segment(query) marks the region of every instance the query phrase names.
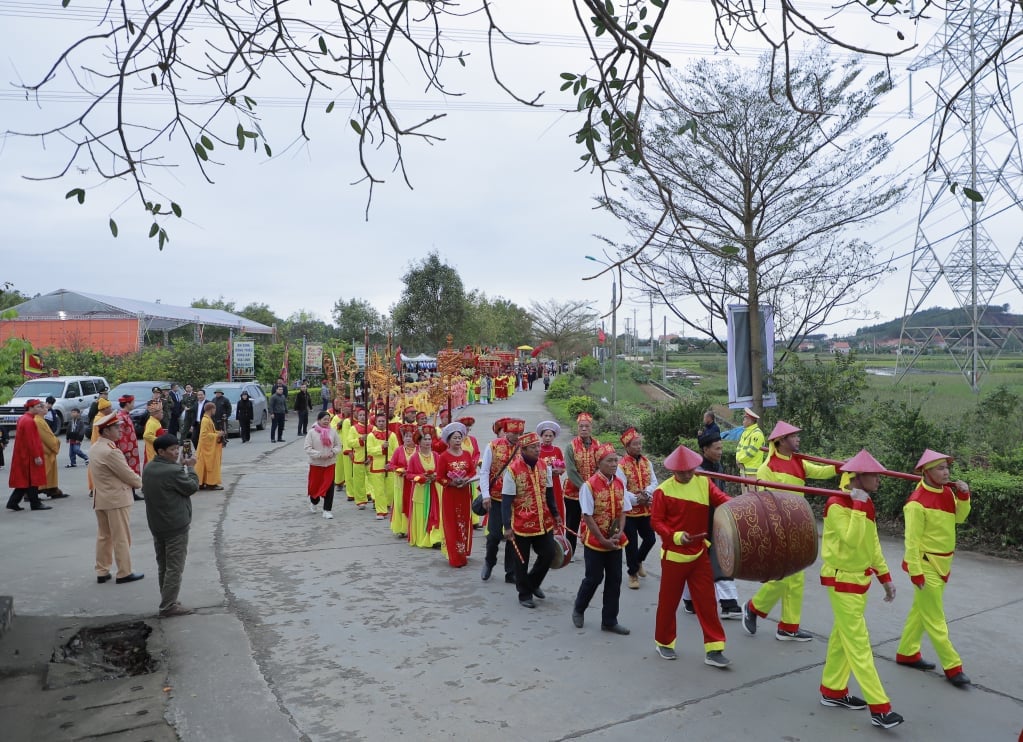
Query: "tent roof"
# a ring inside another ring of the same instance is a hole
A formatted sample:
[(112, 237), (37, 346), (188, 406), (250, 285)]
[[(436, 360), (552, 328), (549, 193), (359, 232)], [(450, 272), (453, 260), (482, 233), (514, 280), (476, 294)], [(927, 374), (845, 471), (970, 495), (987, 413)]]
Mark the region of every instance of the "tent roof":
[(232, 328), (241, 332), (256, 334), (272, 334), (274, 329), (266, 325), (223, 310), (176, 306), (142, 300), (112, 297), (78, 291), (60, 289), (48, 294), (33, 298), (12, 308), (17, 312), (17, 319), (96, 318), (115, 318), (133, 316), (145, 321), (147, 331), (157, 331), (170, 330), (190, 324)]
[(422, 353), (417, 356), (413, 357), (407, 357), (403, 358), (403, 361), (408, 362), (428, 362), (435, 361), (437, 358), (429, 356), (424, 353)]

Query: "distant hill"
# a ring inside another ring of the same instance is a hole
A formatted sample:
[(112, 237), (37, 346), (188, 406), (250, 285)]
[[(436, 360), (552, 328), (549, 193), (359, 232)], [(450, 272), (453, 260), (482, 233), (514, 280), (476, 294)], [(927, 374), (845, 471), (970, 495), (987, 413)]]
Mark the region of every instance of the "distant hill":
[[(964, 309), (949, 309), (936, 307), (917, 312), (909, 326), (926, 327), (965, 326), (970, 324), (972, 318)], [(859, 340), (879, 340), (899, 337), (902, 329), (902, 317), (885, 323), (860, 328), (856, 330), (854, 337)], [(992, 306), (986, 308), (983, 320), (983, 324), (1010, 327), (1023, 327), (1023, 315), (1008, 313), (1008, 305)]]

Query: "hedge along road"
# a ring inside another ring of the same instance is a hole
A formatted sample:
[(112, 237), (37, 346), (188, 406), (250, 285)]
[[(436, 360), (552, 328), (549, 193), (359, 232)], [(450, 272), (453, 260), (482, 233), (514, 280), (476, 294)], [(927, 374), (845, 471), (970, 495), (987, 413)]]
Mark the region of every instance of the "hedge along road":
[[(640, 590), (622, 589), (620, 620), (633, 634), (621, 637), (599, 631), (599, 591), (580, 631), (571, 624), (572, 602), (583, 573), (581, 559), (547, 576), (546, 597), (534, 611), (519, 607), (514, 589), (496, 576), (482, 583), (483, 532), (475, 531), (469, 566), (452, 570), (438, 550), (413, 549), (390, 532), (388, 524), (340, 499), (329, 522), (309, 512), (305, 500), (306, 459), (295, 441), (225, 467), (228, 488), (216, 533), (216, 561), (229, 606), (245, 625), (255, 661), (280, 706), (301, 735), (316, 740), (379, 740), (401, 735), (418, 738), (440, 734), (471, 739), (676, 739), (735, 739), (750, 735), (768, 739), (855, 739), (870, 730), (869, 713), (820, 707), (818, 690), (831, 618), (826, 594), (817, 579), (819, 565), (809, 568), (802, 624), (816, 639), (804, 644), (774, 641), (773, 622), (761, 620), (757, 637), (745, 636), (738, 621), (725, 621), (731, 669), (720, 670), (703, 665), (702, 639), (695, 617), (679, 613), (678, 662), (658, 660), (652, 638), (660, 566), (652, 555)], [(900, 571), (901, 544), (887, 539), (883, 545), (899, 591), (894, 604), (882, 604), (882, 590), (872, 587), (866, 613), (882, 682), (907, 723), (892, 733), (906, 739), (1015, 738), (1023, 728), (1023, 695), (1017, 677), (1023, 642), (1005, 617), (1020, 611), (1023, 567), (1011, 562), (960, 553), (945, 597), (953, 639), (975, 684), (965, 692), (954, 688), (939, 675), (894, 666), (895, 647), (913, 596), (908, 578)], [(529, 430), (546, 417), (541, 384), (496, 404), (459, 411), (477, 418), (473, 431), (484, 446), (496, 417), (524, 416)], [(218, 688), (240, 681), (229, 662), (213, 680), (209, 704), (234, 719), (249, 709), (217, 705)], [(195, 710), (186, 738), (203, 739)], [(740, 582), (741, 599), (750, 597), (757, 585)], [(572, 431), (563, 431), (557, 443), (566, 446)], [(200, 617), (176, 619), (183, 628)], [(927, 640), (924, 655), (935, 659)]]

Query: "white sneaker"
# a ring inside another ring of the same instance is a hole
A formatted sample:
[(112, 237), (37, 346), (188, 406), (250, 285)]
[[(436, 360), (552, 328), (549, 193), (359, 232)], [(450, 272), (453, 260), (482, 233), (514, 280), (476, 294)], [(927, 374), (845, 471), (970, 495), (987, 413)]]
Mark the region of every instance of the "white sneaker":
[(325, 519), (333, 519), (333, 514), (329, 511), (324, 510), (322, 516)]
[(309, 504), (309, 511), (312, 513), (317, 513), (318, 511), (318, 505), (311, 502)]

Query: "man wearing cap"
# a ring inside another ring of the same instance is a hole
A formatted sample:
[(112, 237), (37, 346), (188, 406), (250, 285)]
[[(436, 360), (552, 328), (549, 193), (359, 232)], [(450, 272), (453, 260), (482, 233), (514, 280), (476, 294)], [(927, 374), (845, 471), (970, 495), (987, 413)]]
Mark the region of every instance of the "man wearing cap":
[(907, 501), (903, 511), (905, 524), (905, 550), (903, 568), (909, 575), (915, 589), (912, 606), (907, 617), (897, 651), (896, 663), (922, 670), (934, 669), (934, 664), (923, 659), (920, 651), (922, 635), (926, 631), (937, 654), (947, 680), (957, 687), (967, 686), (972, 682), (963, 670), (961, 658), (950, 641), (947, 622), (943, 606), (943, 594), (949, 579), (956, 542), (956, 525), (964, 522), (971, 509), (970, 491), (966, 482), (960, 480), (950, 484), (950, 468), (953, 458), (927, 448), (913, 471), (922, 475), (920, 482)]
[[(875, 520), (875, 509), (871, 496), (877, 492), (884, 467), (865, 449), (839, 467), (841, 471), (852, 475), (848, 492), (830, 497), (825, 505), (823, 533), (821, 544), (821, 584), (826, 587), (834, 618), (821, 680), (821, 705), (856, 710), (869, 707), (872, 725), (888, 729), (903, 723), (903, 717), (894, 712), (877, 673), (864, 614), (872, 575), (876, 575), (885, 592), (884, 602), (891, 602), (897, 594), (879, 542)], [(848, 686), (849, 674), (854, 675), (866, 700), (850, 695)]]
[[(781, 619), (778, 623), (775, 638), (781, 641), (809, 642), (814, 636), (800, 628), (801, 613), (805, 580), (805, 574), (802, 570), (781, 580), (773, 580), (766, 582), (743, 608), (743, 628), (751, 636), (756, 633), (757, 617), (766, 618), (769, 611), (781, 600)], [(800, 429), (784, 421), (778, 421), (768, 438), (769, 448), (767, 458), (757, 472), (757, 478), (767, 482), (775, 482), (803, 486), (807, 479), (824, 480), (833, 478), (838, 474), (834, 466), (815, 463), (798, 456), (800, 440)]]
[(113, 413), (99, 419), (95, 425), (99, 431), (99, 437), (90, 451), (91, 455), (88, 467), (95, 487), (93, 501), (98, 527), (95, 570), (98, 584), (110, 581), (112, 564), (115, 560), (117, 565), (116, 583), (121, 584), (142, 579), (144, 574), (132, 572), (130, 552), (131, 539), (130, 528), (130, 515), (133, 502), (132, 495), (133, 490), (142, 486), (142, 479), (129, 465), (117, 443), (121, 437), (121, 427), (125, 426), (119, 413)]
[(578, 494), (583, 483), (596, 472), (596, 464), (595, 455), (600, 446), (599, 442), (592, 437), (592, 416), (586, 412), (581, 412), (577, 417), (577, 436), (573, 438), (566, 450), (565, 457), (566, 480), (564, 484), (564, 491), (566, 514), (567, 537), (574, 551), (581, 518)]
[(23, 498), (28, 500), (31, 510), (50, 510), (51, 506), (43, 504), (39, 498), (39, 489), (46, 486), (46, 472), (43, 447), (35, 419), (45, 414), (45, 405), (40, 399), (30, 399), (25, 404), (25, 412), (19, 417), (15, 431), (16, 443), (10, 462), (9, 482), (12, 492), (7, 503), (7, 510), (18, 511), (25, 509), (20, 505)]
[[(541, 587), (553, 559), (554, 550), (553, 529), (563, 526), (554, 501), (552, 475), (548, 468), (539, 464), (540, 438), (535, 432), (520, 435), (518, 440), (519, 452), (508, 465), (504, 473), (501, 488), (502, 499), (501, 506), (505, 538), (515, 551), (517, 559), (514, 563), (516, 587), (520, 605), (527, 608), (536, 608), (533, 598), (546, 599)], [(537, 559), (530, 571), (529, 565), (530, 551), (535, 552)]]
[(91, 403), (88, 411), (86, 421), (90, 429), (97, 414), (100, 399), (108, 401), (109, 390), (107, 387), (103, 387), (99, 390), (97, 399)]
[(163, 406), (159, 401), (153, 400), (148, 404), (147, 409), (149, 416), (146, 422), (143, 433), (144, 451), (144, 455), (143, 464), (146, 465), (157, 457), (154, 445), (156, 438), (167, 432), (163, 425), (165, 414)]
[(695, 475), (703, 457), (685, 446), (680, 446), (664, 460), (664, 466), (673, 476), (657, 486), (653, 495), (650, 522), (661, 539), (661, 576), (655, 622), (655, 642), (658, 654), (664, 660), (676, 660), (677, 612), (684, 584), (689, 585), (696, 614), (703, 633), (705, 664), (720, 668), (726, 667), (731, 663), (724, 655), (725, 635), (715, 604), (715, 595), (706, 539), (710, 508), (719, 506), (731, 499), (708, 478)]
[(355, 405), (355, 418), (348, 431), (347, 437), (343, 442), (343, 446), (352, 451), (352, 459), (353, 465), (352, 476), (347, 482), (346, 486), (349, 497), (353, 498), (359, 510), (364, 510), (368, 499), (368, 494), (366, 481), (367, 467), (367, 451), (366, 446), (369, 429), (366, 422), (367, 418), (366, 408), (362, 405)]
[(190, 523), (192, 516), (191, 495), (198, 491), (199, 479), (193, 470), (196, 460), (192, 457), (179, 462), (179, 445), (176, 435), (167, 433), (159, 436), (153, 442), (155, 457), (145, 467), (142, 478), (146, 496), (146, 515), (149, 528), (153, 536), (161, 598), (159, 613), (161, 618), (189, 615), (193, 611), (180, 605), (178, 599), (187, 552)]
[(758, 469), (764, 461), (765, 453), (761, 450), (765, 444), (765, 440), (763, 432), (759, 426), (759, 416), (749, 407), (743, 409), (743, 425), (744, 429), (739, 439), (735, 455), (737, 467), (741, 477), (756, 478)]
[(597, 472), (584, 483), (579, 492), (581, 516), (586, 528), (582, 535), (585, 574), (578, 590), (573, 609), (572, 620), (577, 629), (584, 625), (584, 613), (601, 582), (604, 582), (601, 622), (601, 630), (621, 635), (628, 635), (630, 630), (618, 622), (619, 604), (622, 575), (622, 548), (628, 540), (625, 533), (626, 517), (631, 507), (630, 496), (626, 493), (624, 481), (617, 476), (619, 458), (612, 444), (603, 444), (597, 454)]
[[(480, 477), (480, 493), (483, 504), (488, 513), (487, 520), (487, 533), (484, 565), (481, 572), (481, 580), (488, 581), (497, 562), (498, 547), (504, 539), (504, 527), (506, 523), (503, 516), (502, 503), (502, 484), (505, 471), (512, 460), (518, 453), (518, 439), (524, 431), (525, 421), (517, 418), (501, 418), (493, 423), (493, 430), (498, 437), (489, 443), (483, 453), (479, 467)], [(514, 572), (514, 558), (511, 549), (506, 544), (504, 555), (505, 582), (511, 583), (515, 581)]]
[(232, 411), (232, 407), (231, 403), (222, 390), (218, 389), (214, 391), (214, 397), (213, 402), (215, 406), (213, 421), (217, 430), (223, 432), (223, 445), (226, 445), (228, 428), (228, 422)]
[(650, 509), (653, 493), (656, 487), (656, 474), (651, 461), (643, 455), (643, 437), (635, 428), (630, 428), (619, 437), (625, 449), (625, 455), (619, 459), (617, 475), (624, 483), (630, 506), (625, 514), (624, 530), (627, 540), (624, 547), (629, 589), (640, 589), (640, 578), (647, 575), (643, 562), (656, 543), (656, 536), (650, 521)]

